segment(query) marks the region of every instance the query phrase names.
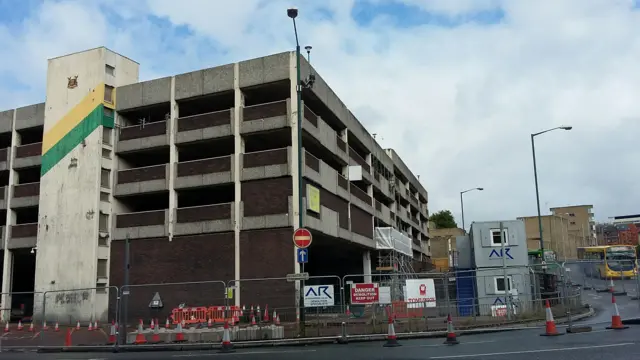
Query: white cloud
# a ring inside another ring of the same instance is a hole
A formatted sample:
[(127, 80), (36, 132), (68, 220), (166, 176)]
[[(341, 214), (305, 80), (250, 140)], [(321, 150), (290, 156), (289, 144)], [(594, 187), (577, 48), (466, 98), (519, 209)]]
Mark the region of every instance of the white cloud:
[[(450, 29), (430, 25), (406, 28), (391, 28), (388, 21), (373, 21), (369, 27), (359, 27), (350, 15), (354, 0), (313, 1), (309, 0), (159, 1), (118, 1), (109, 6), (127, 21), (116, 26), (98, 10), (98, 3), (82, 1), (47, 2), (17, 28), (0, 28), (0, 41), (11, 56), (0, 57), (0, 73), (10, 74), (35, 85), (30, 91), (17, 94), (0, 84), (0, 104), (4, 108), (42, 100), (46, 58), (104, 44), (140, 62), (144, 79), (291, 49), (293, 43), (292, 26), (285, 9), (293, 3), (301, 10), (298, 25), (302, 45), (313, 44), (312, 61), (318, 71), (372, 133), (382, 134), (382, 146), (394, 147), (429, 189), (431, 211), (447, 208), (459, 215), (459, 191), (470, 187), (485, 186), (485, 192), (468, 195), (465, 212), (467, 221), (512, 218), (536, 213), (529, 133), (566, 123), (574, 126), (574, 131), (548, 133), (536, 139), (542, 204), (553, 206), (576, 203), (594, 203), (599, 218), (638, 211), (637, 135), (640, 131), (640, 74), (636, 65), (640, 54), (640, 17), (627, 0), (569, 0), (546, 6), (537, 0), (471, 0), (403, 1), (436, 13), (455, 16), (502, 6), (505, 16), (500, 23), (488, 26), (470, 23)], [(149, 20), (144, 14), (156, 15), (173, 26)]]

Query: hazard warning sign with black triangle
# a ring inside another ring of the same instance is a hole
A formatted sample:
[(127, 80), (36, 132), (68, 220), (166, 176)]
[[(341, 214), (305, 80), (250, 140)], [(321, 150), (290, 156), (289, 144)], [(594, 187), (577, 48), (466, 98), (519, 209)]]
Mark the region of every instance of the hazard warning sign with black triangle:
[(149, 304), (149, 308), (155, 308), (155, 309), (159, 308), (163, 308), (163, 306), (164, 306), (161, 298), (158, 292), (156, 292), (153, 297), (150, 303)]

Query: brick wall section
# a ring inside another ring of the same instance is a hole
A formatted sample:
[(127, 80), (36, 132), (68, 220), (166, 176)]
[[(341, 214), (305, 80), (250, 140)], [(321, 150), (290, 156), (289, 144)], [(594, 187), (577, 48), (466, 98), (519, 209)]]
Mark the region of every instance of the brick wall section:
[(13, 191), (13, 196), (17, 198), (22, 197), (39, 196), (40, 184), (39, 182), (36, 183), (32, 183), (15, 185)]
[(26, 224), (12, 225), (12, 234), (11, 232), (12, 237), (17, 238), (35, 237), (37, 234), (38, 224), (33, 223), (35, 224)]
[(243, 121), (249, 121), (263, 119), (273, 117), (287, 115), (287, 108), (286, 101), (280, 101), (267, 104), (245, 107), (243, 110)]
[(120, 129), (119, 140), (126, 140), (149, 137), (154, 136), (162, 135), (166, 134), (167, 126), (166, 121), (158, 121), (160, 122), (147, 123), (144, 125), (138, 125), (125, 127)]
[(244, 216), (260, 216), (289, 213), (288, 201), (288, 197), (292, 195), (292, 177), (283, 177), (281, 178), (275, 178), (260, 180), (246, 181), (241, 183), (241, 199), (244, 205)]
[(136, 168), (118, 171), (117, 182), (119, 184), (133, 183), (135, 182), (156, 180), (165, 179), (166, 175), (166, 167), (163, 163), (163, 165), (152, 166), (140, 168)]
[[(165, 238), (156, 239), (134, 240), (130, 242), (130, 254), (131, 258), (130, 281), (131, 285), (221, 280), (225, 282), (234, 278), (234, 233), (220, 233), (194, 236), (176, 237), (170, 242)], [(142, 318), (146, 321), (152, 317), (159, 317), (164, 324), (164, 319), (169, 315), (172, 309), (184, 302), (188, 306), (224, 305), (224, 285), (216, 283), (210, 284), (131, 287), (128, 311), (130, 321)], [(112, 241), (111, 248), (110, 284), (120, 287), (124, 279), (124, 241)], [(152, 313), (148, 306), (155, 292), (159, 292), (165, 307), (158, 313)], [(115, 314), (115, 304), (110, 302), (110, 313)]]
[[(284, 278), (287, 274), (294, 273), (294, 246), (292, 242), (293, 228), (282, 228), (274, 229), (250, 231), (241, 231), (240, 236), (240, 262), (241, 279), (274, 278)], [(271, 310), (280, 308), (280, 313), (288, 313), (286, 318), (293, 319), (289, 313), (293, 310), (295, 316), (295, 290), (294, 283), (289, 283), (285, 280), (267, 280), (265, 281), (249, 281), (241, 282), (241, 302), (245, 304), (260, 305), (262, 309), (267, 304)]]
[(243, 167), (247, 168), (280, 164), (286, 164), (288, 161), (286, 148), (272, 150), (247, 153), (243, 154)]
[(16, 156), (17, 158), (21, 158), (41, 155), (42, 145), (42, 143), (32, 143), (34, 144), (30, 144), (19, 146), (16, 149)]
[[(338, 220), (340, 228), (348, 230), (349, 228), (349, 203), (341, 198), (324, 189), (320, 186), (305, 179), (303, 179), (305, 188), (307, 183), (319, 189), (320, 193), (320, 203), (321, 205), (338, 213)], [(319, 216), (318, 214), (308, 211), (307, 212), (308, 214), (318, 218)]]
[(373, 238), (373, 223), (372, 216), (363, 210), (351, 204), (351, 231), (357, 234), (364, 236), (368, 238)]
[(222, 157), (210, 158), (201, 160), (178, 163), (177, 172), (178, 177), (213, 173), (229, 171), (231, 170), (231, 156), (226, 156)]
[(164, 224), (165, 220), (165, 214), (164, 210), (160, 210), (156, 211), (151, 211), (135, 213), (124, 214), (120, 214), (116, 215), (116, 228), (125, 228), (143, 226), (160, 225)]
[(204, 221), (228, 219), (231, 219), (231, 203), (223, 204), (181, 208), (177, 209), (177, 223), (186, 223)]
[(185, 131), (201, 129), (209, 127), (231, 124), (231, 114), (230, 110), (224, 110), (222, 111), (214, 112), (186, 117), (178, 119), (177, 123), (178, 127), (178, 131)]

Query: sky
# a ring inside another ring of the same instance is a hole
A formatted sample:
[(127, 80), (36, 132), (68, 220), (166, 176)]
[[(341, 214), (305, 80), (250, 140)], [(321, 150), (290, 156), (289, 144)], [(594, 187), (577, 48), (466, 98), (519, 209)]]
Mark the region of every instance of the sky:
[(542, 214), (559, 205), (592, 204), (598, 221), (613, 216), (640, 213), (640, 166), (637, 160), (640, 129), (640, 4), (635, 0), (175, 0), (0, 0), (0, 110), (44, 101), (47, 59), (103, 45), (140, 63), (140, 80), (148, 80), (294, 49), (293, 27), (285, 12), (290, 5), (299, 8), (298, 28), (301, 45), (312, 45), (311, 62), (322, 77), (384, 147), (395, 149), (429, 192), (429, 212), (450, 209), (460, 223), (460, 191), (481, 186), (486, 190), (464, 194), (466, 226), (473, 221), (503, 220), (537, 214), (530, 134), (563, 125), (573, 126), (573, 131), (553, 131), (535, 138)]

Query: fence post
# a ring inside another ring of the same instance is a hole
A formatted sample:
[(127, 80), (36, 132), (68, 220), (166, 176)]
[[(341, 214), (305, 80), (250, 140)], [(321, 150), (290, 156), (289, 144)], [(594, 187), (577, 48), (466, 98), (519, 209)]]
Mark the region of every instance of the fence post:
[(563, 262), (562, 264), (562, 268), (563, 290), (563, 305), (565, 306), (566, 314), (567, 314), (568, 328), (571, 329), (572, 325), (571, 308), (568, 297), (567, 281), (567, 277), (565, 263), (567, 262)]

